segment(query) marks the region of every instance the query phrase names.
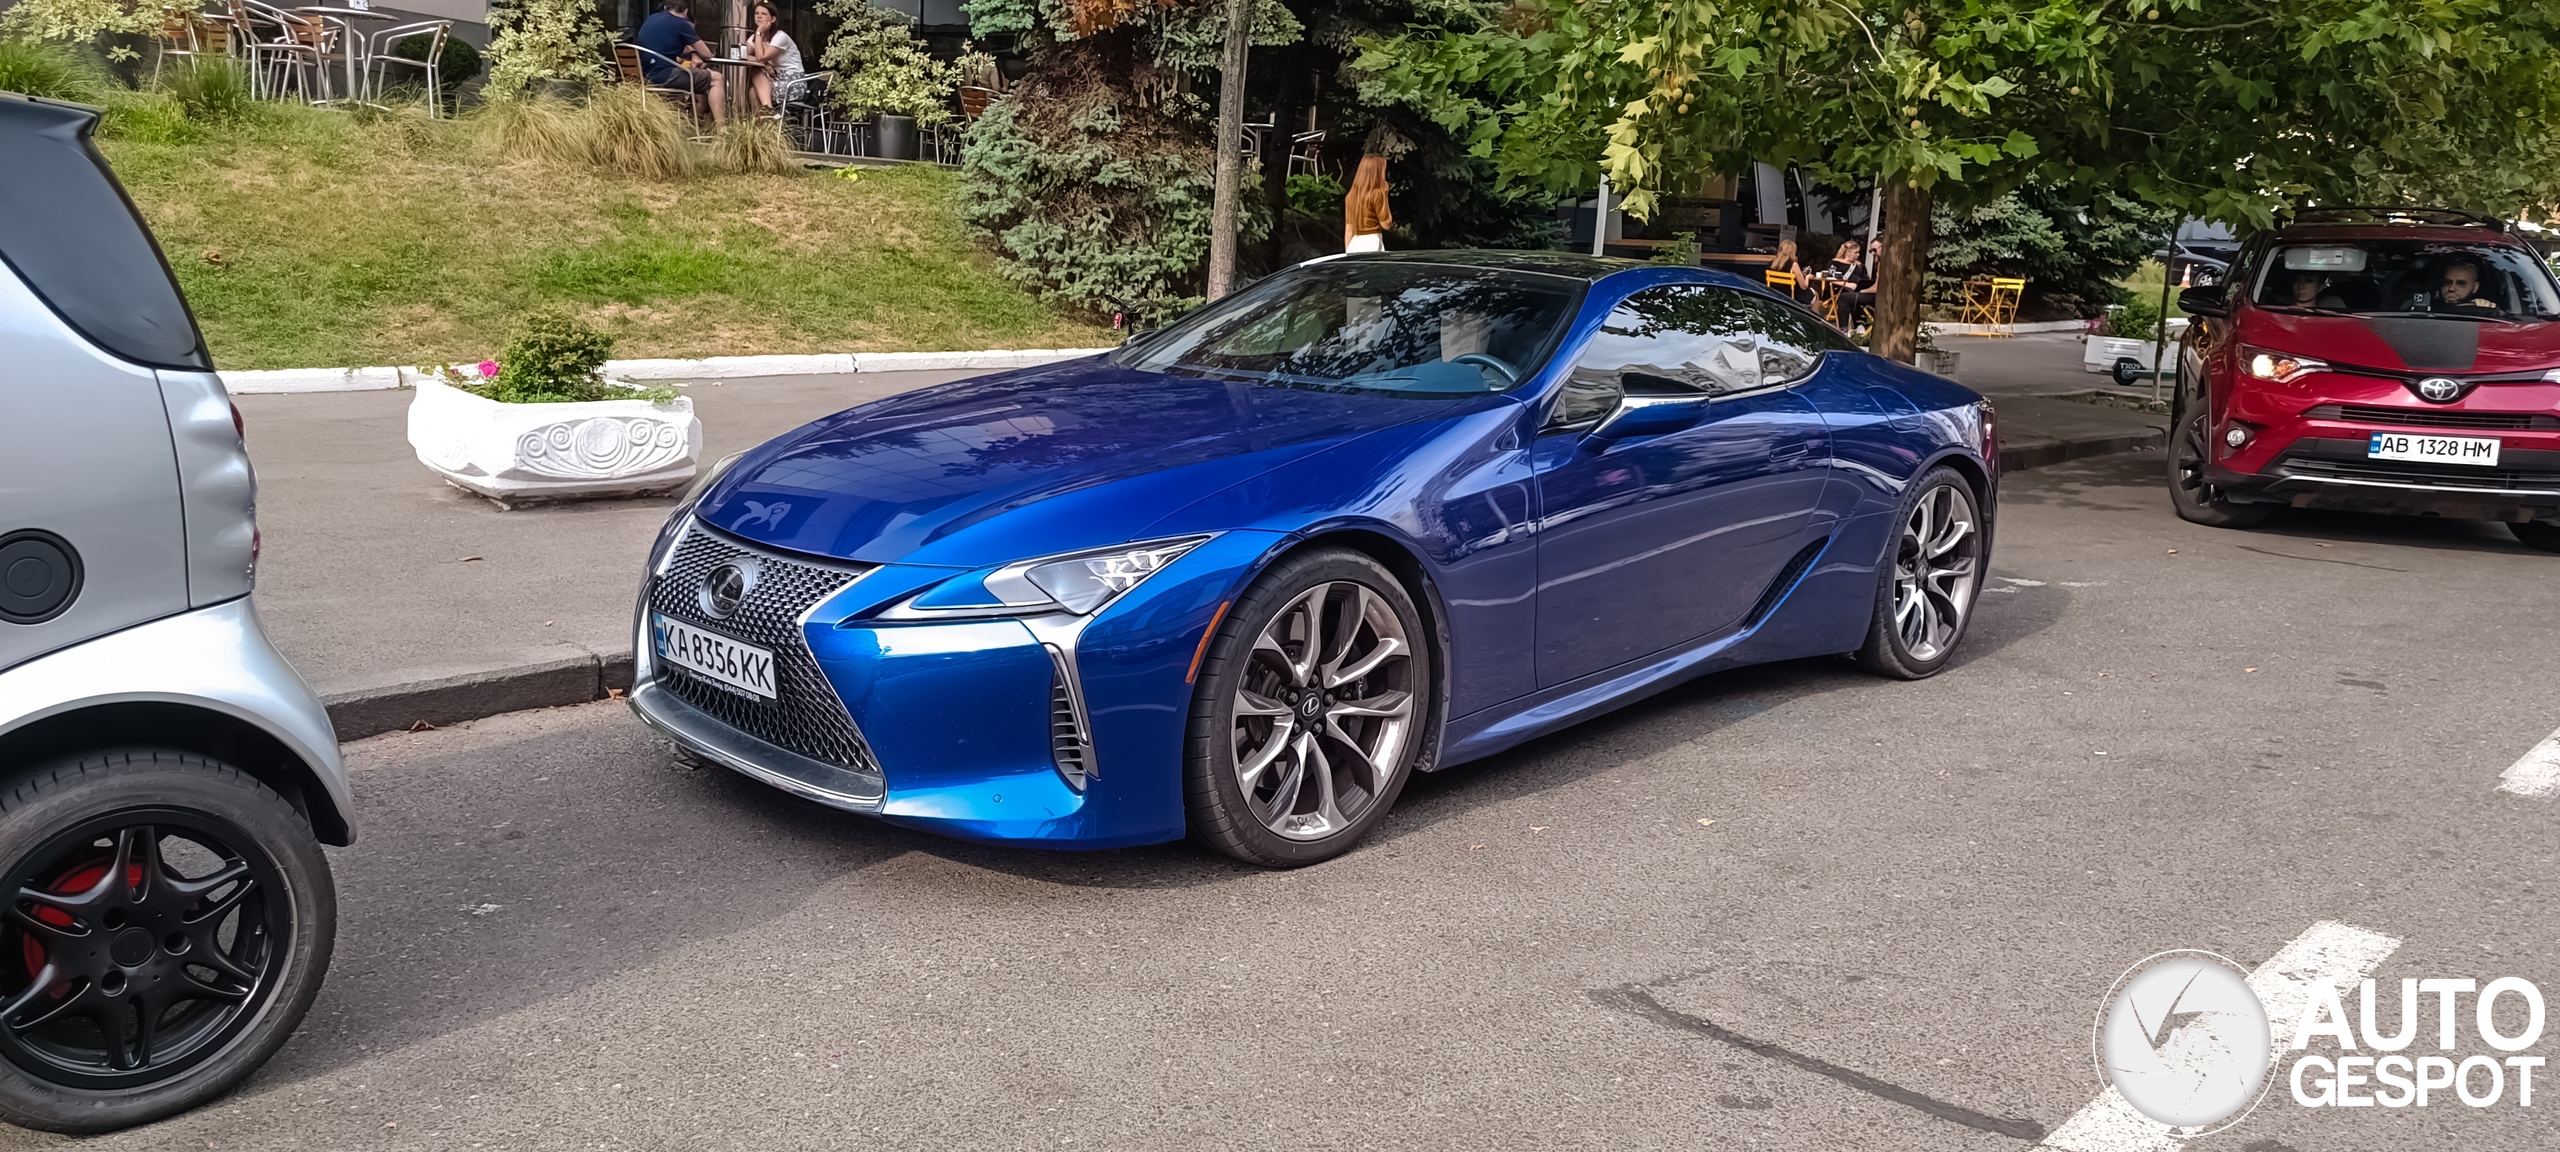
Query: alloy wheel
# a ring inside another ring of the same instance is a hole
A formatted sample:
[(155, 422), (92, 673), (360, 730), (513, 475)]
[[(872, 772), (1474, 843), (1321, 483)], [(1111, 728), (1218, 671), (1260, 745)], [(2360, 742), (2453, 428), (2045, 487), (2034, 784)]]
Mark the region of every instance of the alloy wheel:
[(0, 930), (0, 1055), (45, 1082), (94, 1089), (136, 1088), (168, 1079), (221, 1050), (257, 1014), (274, 992), (292, 928), (292, 911), (272, 862), (234, 846), (253, 843), (247, 832), (209, 814), (172, 809), (118, 812), (67, 831), (19, 862), (6, 879), (10, 901)]
[(1317, 840), (1344, 831), (1370, 812), (1402, 766), (1413, 727), (1415, 682), (1412, 640), (1391, 603), (1356, 581), (1333, 581), (1306, 590), (1279, 612), (1256, 638), (1233, 703), (1232, 745), (1237, 782), (1251, 813), (1271, 832), (1292, 840)]
[(2182, 425), (2173, 447), (2174, 479), (2180, 494), (2190, 506), (2207, 506), (2218, 500), (2218, 493), (2205, 477), (2207, 454), (2203, 443), (2206, 418), (2202, 412)]
[(1979, 576), (1980, 539), (1970, 500), (1957, 484), (1942, 484), (1923, 494), (1905, 521), (1896, 554), (1893, 625), (1904, 649), (1914, 661), (1931, 662), (1949, 650), (1961, 634)]

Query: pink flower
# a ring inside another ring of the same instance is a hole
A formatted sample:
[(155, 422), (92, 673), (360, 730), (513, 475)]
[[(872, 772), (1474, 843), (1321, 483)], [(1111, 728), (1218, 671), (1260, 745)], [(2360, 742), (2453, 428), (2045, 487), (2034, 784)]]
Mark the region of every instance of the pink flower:
[(477, 372), (484, 378), (492, 378), (498, 374), (499, 366), (494, 360), (484, 360), (477, 365)]

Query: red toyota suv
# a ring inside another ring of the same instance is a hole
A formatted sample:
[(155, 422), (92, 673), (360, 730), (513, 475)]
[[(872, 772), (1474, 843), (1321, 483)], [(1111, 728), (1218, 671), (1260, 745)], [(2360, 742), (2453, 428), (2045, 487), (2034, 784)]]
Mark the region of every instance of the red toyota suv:
[(2560, 288), (2537, 253), (2495, 219), (2439, 209), (2311, 209), (2246, 241), (2223, 284), (2184, 290), (2179, 304), (2196, 319), (2180, 345), (2168, 472), (2173, 507), (2189, 522), (2236, 528), (2253, 526), (2279, 505), (2504, 521), (2527, 546), (2560, 552)]

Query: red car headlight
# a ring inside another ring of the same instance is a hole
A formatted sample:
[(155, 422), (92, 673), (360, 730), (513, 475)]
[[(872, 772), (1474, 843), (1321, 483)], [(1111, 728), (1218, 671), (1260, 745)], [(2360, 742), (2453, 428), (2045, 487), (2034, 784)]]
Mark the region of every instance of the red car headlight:
[(2289, 353), (2243, 346), (2242, 353), (2244, 370), (2252, 377), (2282, 383), (2288, 383), (2308, 373), (2325, 370), (2329, 367), (2326, 362)]

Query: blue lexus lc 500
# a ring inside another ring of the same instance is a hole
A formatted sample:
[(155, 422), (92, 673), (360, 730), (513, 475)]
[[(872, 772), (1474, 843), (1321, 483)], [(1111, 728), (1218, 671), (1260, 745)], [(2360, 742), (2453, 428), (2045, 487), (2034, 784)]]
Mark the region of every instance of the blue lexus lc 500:
[(1915, 680), (1943, 668), (1964, 633), (1989, 556), (1998, 471), (1991, 409), (1969, 389), (1867, 354), (1792, 302), (1724, 273), (1548, 254), (1439, 251), (1329, 258), (1285, 270), (1106, 355), (943, 384), (843, 411), (721, 462), (680, 506), (654, 545), (638, 611), (632, 707), (688, 753), (817, 802), (955, 836), (1050, 847), (1122, 847), (1190, 836), (1256, 865), (1305, 865), (1345, 851), (1382, 819), (1411, 775), (1483, 757), (1718, 668), (1840, 654), (1881, 675)]

